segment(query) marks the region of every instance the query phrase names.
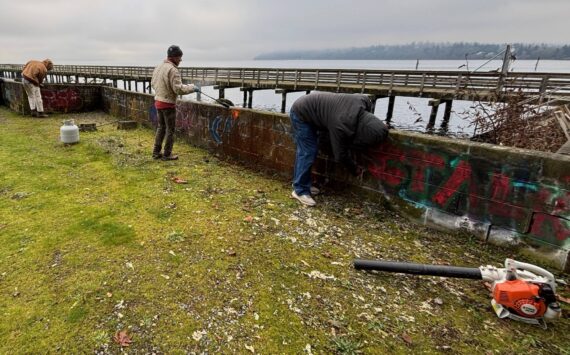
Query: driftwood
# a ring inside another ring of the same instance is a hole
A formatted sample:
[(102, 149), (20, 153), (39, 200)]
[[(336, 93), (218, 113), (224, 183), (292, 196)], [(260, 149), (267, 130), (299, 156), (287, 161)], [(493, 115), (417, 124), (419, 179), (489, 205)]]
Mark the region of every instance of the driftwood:
[(570, 108), (567, 106), (563, 106), (554, 113), (566, 137), (567, 142), (556, 152), (560, 154), (570, 155)]
[(95, 123), (81, 123), (83, 124), (79, 124), (79, 131), (84, 132), (88, 132), (97, 131), (97, 127)]
[(128, 120), (126, 121), (118, 121), (118, 124), (117, 129), (128, 130), (133, 129), (135, 129), (139, 126), (138, 125), (137, 121)]

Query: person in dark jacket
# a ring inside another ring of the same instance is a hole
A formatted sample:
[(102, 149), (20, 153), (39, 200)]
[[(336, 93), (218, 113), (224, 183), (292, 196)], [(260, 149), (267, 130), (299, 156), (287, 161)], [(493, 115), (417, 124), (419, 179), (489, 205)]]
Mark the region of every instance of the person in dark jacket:
[(388, 128), (381, 120), (371, 113), (372, 103), (366, 95), (354, 94), (339, 94), (319, 92), (306, 95), (295, 101), (290, 111), (290, 116), (296, 148), (296, 156), (294, 168), (293, 187), (292, 197), (298, 199), (302, 204), (315, 207), (316, 203), (311, 195), (318, 193), (317, 189), (311, 186), (311, 169), (318, 152), (318, 131), (327, 131), (329, 136), (335, 161), (342, 163), (352, 175), (360, 174), (359, 168), (352, 158), (350, 148), (364, 149), (379, 144), (388, 137)]

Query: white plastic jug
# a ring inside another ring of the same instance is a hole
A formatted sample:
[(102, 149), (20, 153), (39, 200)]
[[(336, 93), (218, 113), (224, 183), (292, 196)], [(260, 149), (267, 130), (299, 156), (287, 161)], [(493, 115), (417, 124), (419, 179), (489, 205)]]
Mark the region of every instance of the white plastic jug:
[(63, 124), (60, 129), (60, 139), (62, 143), (69, 144), (78, 143), (79, 141), (79, 129), (77, 125), (76, 126), (73, 120), (64, 120)]

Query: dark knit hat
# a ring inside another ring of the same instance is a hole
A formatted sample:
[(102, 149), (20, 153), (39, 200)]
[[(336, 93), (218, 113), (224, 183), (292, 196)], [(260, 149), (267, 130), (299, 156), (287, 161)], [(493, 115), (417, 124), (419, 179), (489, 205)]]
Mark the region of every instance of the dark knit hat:
[(175, 45), (172, 45), (168, 48), (167, 52), (167, 56), (170, 57), (180, 57), (184, 54), (183, 53), (179, 46)]

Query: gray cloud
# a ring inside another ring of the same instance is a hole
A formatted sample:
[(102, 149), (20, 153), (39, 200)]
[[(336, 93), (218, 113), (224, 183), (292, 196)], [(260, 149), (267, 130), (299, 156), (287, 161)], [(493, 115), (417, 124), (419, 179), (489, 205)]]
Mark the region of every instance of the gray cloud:
[(249, 59), (263, 52), (297, 49), (321, 49), (428, 41), (437, 42), (472, 41), (500, 43), (504, 42), (567, 43), (566, 17), (570, 10), (570, 0), (431, 0), (356, 0), (352, 1), (340, 0), (220, 0), (216, 1), (178, 0), (151, 1), (147, 0), (19, 0), (0, 0), (0, 63), (21, 63), (31, 58), (51, 57), (56, 63), (153, 64), (163, 58), (165, 50), (170, 44), (177, 43), (184, 49), (186, 61), (225, 60)]

